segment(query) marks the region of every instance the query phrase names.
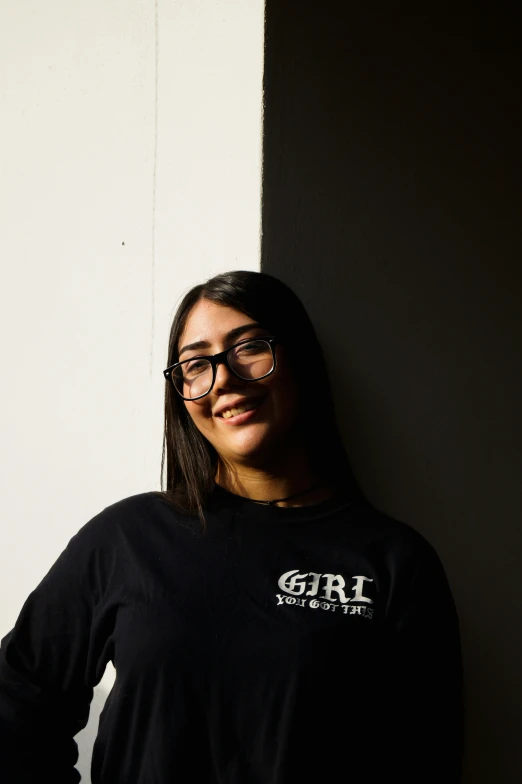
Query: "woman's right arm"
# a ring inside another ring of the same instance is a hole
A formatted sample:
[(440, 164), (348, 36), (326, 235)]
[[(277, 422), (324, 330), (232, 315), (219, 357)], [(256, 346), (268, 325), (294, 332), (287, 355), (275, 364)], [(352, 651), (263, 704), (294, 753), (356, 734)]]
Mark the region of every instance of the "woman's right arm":
[(85, 525), (72, 539), (48, 573), (27, 599), (13, 629), (2, 639), (0, 650), (0, 777), (3, 784), (33, 784), (38, 781), (51, 781), (55, 784), (72, 784), (80, 781), (80, 775), (74, 766), (78, 757), (78, 749), (73, 737), (86, 725), (94, 686), (100, 681), (110, 656), (110, 623), (104, 603), (104, 589), (107, 584), (108, 566), (111, 556), (101, 544), (104, 512)]

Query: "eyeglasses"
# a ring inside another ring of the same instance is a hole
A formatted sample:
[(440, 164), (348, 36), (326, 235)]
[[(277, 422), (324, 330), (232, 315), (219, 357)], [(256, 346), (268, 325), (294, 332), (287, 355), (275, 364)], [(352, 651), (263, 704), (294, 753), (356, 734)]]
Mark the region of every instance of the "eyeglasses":
[(267, 336), (260, 338), (243, 340), (223, 351), (211, 356), (196, 356), (184, 361), (175, 363), (163, 371), (166, 380), (171, 382), (177, 393), (185, 400), (195, 400), (205, 396), (211, 391), (215, 381), (218, 363), (224, 363), (237, 378), (246, 381), (256, 381), (268, 376), (276, 369), (276, 358), (274, 348), (277, 342), (275, 337)]

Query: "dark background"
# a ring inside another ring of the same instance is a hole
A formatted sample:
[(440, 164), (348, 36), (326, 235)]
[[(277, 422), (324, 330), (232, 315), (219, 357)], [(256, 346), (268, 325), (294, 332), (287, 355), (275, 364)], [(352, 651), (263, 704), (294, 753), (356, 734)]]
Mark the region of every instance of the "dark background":
[(266, 0), (262, 269), (288, 282), (305, 302), (324, 346), (333, 381), (337, 414), (354, 471), (363, 491), (374, 505), (418, 529), (434, 544), (445, 566), (460, 614), (466, 672), (468, 721), (465, 784), (518, 784), (522, 777), (522, 590), (521, 391), (522, 310), (520, 153), (521, 139), (521, 17), (515, 6), (489, 4), (489, 11), (455, 6), (453, 12), (421, 9), (416, 14), (352, 3)]

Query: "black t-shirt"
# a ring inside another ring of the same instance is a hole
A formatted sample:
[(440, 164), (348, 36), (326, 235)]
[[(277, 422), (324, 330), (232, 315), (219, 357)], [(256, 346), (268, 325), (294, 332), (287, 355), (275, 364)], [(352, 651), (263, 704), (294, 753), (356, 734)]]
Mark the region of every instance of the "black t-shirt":
[(286, 508), (261, 505), (216, 487), (207, 506), (207, 533), (203, 536), (199, 523), (176, 511), (154, 492), (138, 494), (113, 503), (82, 527), (26, 602), (14, 628), (2, 641), (0, 652), (0, 778), (4, 784), (77, 783), (77, 749), (73, 737), (86, 723), (94, 686), (100, 681), (108, 660), (115, 664), (116, 678), (101, 716), (92, 762), (92, 784), (186, 784), (292, 784), (305, 781), (436, 783), (459, 782), (462, 747), (462, 679), (458, 619), (444, 570), (432, 546), (411, 527), (378, 511), (359, 495), (337, 496), (311, 506)]

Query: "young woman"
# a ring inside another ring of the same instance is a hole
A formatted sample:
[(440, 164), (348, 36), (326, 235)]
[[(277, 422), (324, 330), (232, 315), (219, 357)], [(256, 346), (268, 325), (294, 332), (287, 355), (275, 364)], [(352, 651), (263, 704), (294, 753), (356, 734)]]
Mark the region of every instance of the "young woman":
[(179, 306), (171, 330), (166, 371), (165, 429), (162, 477), (166, 463), (165, 491), (142, 493), (113, 503), (82, 527), (26, 602), (14, 628), (3, 640), (0, 652), (0, 770), (3, 784), (77, 782), (75, 734), (86, 725), (91, 697), (108, 661), (115, 663), (116, 679), (102, 714), (92, 762), (92, 784), (162, 784), (193, 781), (204, 784), (292, 784), (303, 781), (384, 782), (450, 784), (459, 782), (462, 752), (462, 679), (458, 619), (443, 568), (433, 548), (414, 529), (373, 508), (358, 489), (336, 427), (326, 367), (316, 335), (301, 301), (283, 283), (263, 273), (237, 271), (219, 275), (189, 291)]

